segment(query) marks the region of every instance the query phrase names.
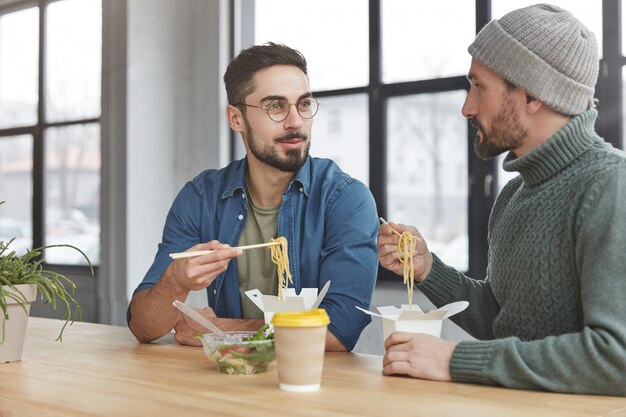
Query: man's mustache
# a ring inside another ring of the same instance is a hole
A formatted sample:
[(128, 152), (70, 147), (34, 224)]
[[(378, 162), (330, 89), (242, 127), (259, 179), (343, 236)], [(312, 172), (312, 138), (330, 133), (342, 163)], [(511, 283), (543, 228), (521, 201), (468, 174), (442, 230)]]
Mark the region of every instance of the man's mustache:
[(308, 135), (307, 135), (302, 132), (291, 132), (283, 136), (276, 138), (275, 139), (276, 142), (295, 139), (299, 139), (308, 140)]

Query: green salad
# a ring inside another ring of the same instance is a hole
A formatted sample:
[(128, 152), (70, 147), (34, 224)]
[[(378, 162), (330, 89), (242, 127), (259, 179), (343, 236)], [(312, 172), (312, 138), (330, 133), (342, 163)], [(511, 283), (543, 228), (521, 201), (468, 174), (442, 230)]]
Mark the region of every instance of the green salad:
[(255, 334), (235, 340), (231, 342), (219, 340), (211, 340), (209, 335), (204, 336), (208, 338), (203, 339), (203, 343), (207, 356), (216, 363), (219, 371), (223, 373), (232, 374), (243, 374), (247, 375), (265, 372), (270, 362), (275, 359), (274, 336), (273, 332), (266, 334), (266, 330), (270, 327), (265, 323)]

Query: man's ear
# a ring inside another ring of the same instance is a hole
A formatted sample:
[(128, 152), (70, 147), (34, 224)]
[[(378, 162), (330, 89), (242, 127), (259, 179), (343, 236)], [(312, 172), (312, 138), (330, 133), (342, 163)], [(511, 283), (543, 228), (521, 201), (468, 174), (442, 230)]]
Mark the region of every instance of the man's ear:
[(531, 114), (535, 114), (544, 104), (543, 102), (534, 97), (527, 94), (526, 97), (526, 107), (527, 111)]
[(245, 125), (242, 112), (238, 107), (229, 104), (226, 109), (226, 114), (228, 122), (232, 130), (236, 132), (241, 132), (245, 131)]

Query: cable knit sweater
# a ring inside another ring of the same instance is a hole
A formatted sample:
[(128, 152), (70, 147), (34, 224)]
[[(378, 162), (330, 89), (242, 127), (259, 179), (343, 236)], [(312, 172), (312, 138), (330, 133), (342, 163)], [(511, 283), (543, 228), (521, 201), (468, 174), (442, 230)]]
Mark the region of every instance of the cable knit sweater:
[(453, 300), (469, 300), (470, 306), (467, 311), (456, 316), (454, 321), (479, 340), (460, 342), (454, 351), (450, 365), (450, 373), (454, 381), (494, 384), (517, 388), (626, 396), (626, 157), (623, 152), (614, 149), (595, 134), (593, 126), (598, 112), (591, 110), (577, 116), (541, 146), (519, 159), (510, 152), (504, 163), (504, 170), (519, 172), (519, 176), (509, 182), (498, 197), (491, 213), (488, 232), (489, 249), (487, 277), (484, 281), (474, 280), (445, 265), (435, 256), (432, 272), (419, 288), (439, 307)]

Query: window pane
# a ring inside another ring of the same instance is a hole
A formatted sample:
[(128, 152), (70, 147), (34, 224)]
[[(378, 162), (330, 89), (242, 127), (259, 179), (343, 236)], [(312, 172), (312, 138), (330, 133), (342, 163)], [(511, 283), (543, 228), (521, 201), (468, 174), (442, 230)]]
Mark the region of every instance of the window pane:
[(37, 120), (38, 88), (38, 19), (39, 13), (37, 7), (24, 10), (0, 16), (0, 128), (4, 128), (28, 125), (34, 125)]
[[(590, 30), (594, 33), (598, 43), (599, 53), (599, 57), (602, 58), (602, 0), (550, 0), (549, 3), (569, 11), (578, 19)], [(541, 3), (535, 0), (493, 0), (492, 5), (492, 14), (493, 18), (499, 18), (510, 11), (539, 3)]]
[(466, 94), (464, 90), (443, 93), (415, 95), (390, 99), (388, 103), (388, 143), (387, 156), (388, 220), (400, 223), (415, 225), (425, 237), (430, 249), (450, 265), (462, 271), (468, 270), (468, 231), (467, 214), (468, 186), (467, 123), (460, 113)]
[[(100, 256), (100, 226), (99, 222), (100, 192), (100, 130), (98, 124), (90, 124), (56, 128), (51, 128), (46, 131), (46, 159), (45, 175), (46, 229), (45, 244), (71, 244), (83, 250), (94, 264), (98, 264)], [(68, 248), (55, 248), (46, 251), (45, 258), (48, 263), (57, 264), (87, 264), (79, 253)]]
[(64, 0), (51, 3), (48, 7), (47, 31), (46, 88), (46, 117), (48, 121), (60, 121), (99, 117), (101, 110), (101, 44), (102, 40), (101, 5), (100, 0)]
[(8, 137), (0, 137), (0, 201), (5, 201), (0, 207), (0, 240), (5, 243), (14, 238), (10, 248), (20, 255), (32, 248), (32, 159), (33, 145), (32, 137), (28, 135)]
[(321, 105), (317, 115), (315, 116), (313, 125), (311, 147), (311, 155), (317, 157), (324, 157), (332, 159), (341, 167), (343, 171), (369, 185), (369, 139), (368, 102), (366, 94), (335, 97), (325, 97), (319, 99)]
[(307, 59), (312, 90), (317, 91), (362, 86), (366, 85), (369, 79), (368, 52), (369, 39), (368, 32), (368, 4), (362, 0), (318, 0), (314, 1), (304, 0), (256, 0), (255, 5), (255, 44), (269, 42), (282, 43), (299, 50)]
[(470, 58), (467, 48), (475, 36), (475, 2), (464, 0), (417, 1), (413, 0), (383, 0), (381, 5), (382, 25), (383, 81), (387, 83), (465, 75), (469, 67)]

